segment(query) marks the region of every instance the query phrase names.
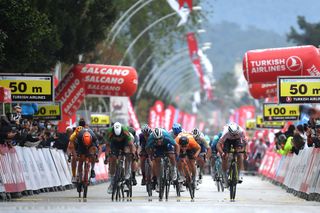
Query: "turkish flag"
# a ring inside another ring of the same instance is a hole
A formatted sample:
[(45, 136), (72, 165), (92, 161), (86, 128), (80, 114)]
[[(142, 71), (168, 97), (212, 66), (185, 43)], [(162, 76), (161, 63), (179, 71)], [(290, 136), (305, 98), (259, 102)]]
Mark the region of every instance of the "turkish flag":
[(185, 2), (187, 4), (190, 9), (191, 12), (192, 10), (192, 0), (179, 0), (179, 9), (184, 6)]

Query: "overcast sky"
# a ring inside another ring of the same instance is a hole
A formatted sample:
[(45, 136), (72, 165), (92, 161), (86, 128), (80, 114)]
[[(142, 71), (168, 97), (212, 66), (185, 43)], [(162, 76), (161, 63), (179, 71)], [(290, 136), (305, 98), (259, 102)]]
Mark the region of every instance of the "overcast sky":
[(209, 21), (213, 23), (219, 23), (224, 20), (237, 23), (241, 25), (244, 28), (252, 25), (262, 29), (271, 30), (283, 34), (289, 32), (290, 26), (295, 26), (297, 29), (297, 16), (300, 15), (305, 16), (308, 22), (320, 22), (320, 0), (202, 0), (202, 5), (204, 10), (209, 9), (214, 12), (208, 15)]

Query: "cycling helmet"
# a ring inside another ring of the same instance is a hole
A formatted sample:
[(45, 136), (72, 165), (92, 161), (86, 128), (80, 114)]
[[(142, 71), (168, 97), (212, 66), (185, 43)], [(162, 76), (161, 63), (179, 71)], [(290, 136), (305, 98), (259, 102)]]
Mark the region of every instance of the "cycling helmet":
[(192, 135), (196, 138), (200, 137), (201, 132), (200, 131), (198, 128), (194, 128), (192, 131)]
[(239, 126), (237, 125), (239, 124), (234, 123), (230, 123), (228, 126), (228, 131), (231, 135), (235, 135), (239, 134), (240, 130)]
[(128, 129), (130, 133), (134, 136), (136, 135), (136, 131), (133, 127), (129, 126)]
[(219, 140), (219, 136), (217, 135), (216, 134), (213, 138), (214, 141), (218, 141)]
[(221, 132), (220, 131), (217, 135), (220, 139), (223, 133)]
[(79, 121), (79, 126), (85, 127), (86, 123), (84, 119), (82, 117)]
[(92, 138), (91, 134), (87, 131), (84, 131), (83, 135), (82, 136), (82, 140), (84, 145), (88, 147), (89, 146), (92, 144)]
[(174, 123), (172, 127), (172, 130), (175, 135), (177, 135), (182, 132), (182, 128), (180, 124), (178, 123)]
[(281, 143), (285, 143), (287, 139), (286, 135), (284, 134), (280, 134), (278, 137), (278, 141)]
[(121, 123), (117, 122), (115, 124), (114, 122), (113, 129), (114, 133), (116, 136), (120, 136), (122, 131), (122, 127)]
[(152, 133), (152, 131), (150, 127), (149, 128), (148, 124), (144, 124), (144, 126), (143, 124), (141, 130), (143, 134), (147, 134), (148, 135)]
[(155, 128), (153, 132), (153, 134), (156, 140), (157, 139), (162, 139), (163, 137), (163, 133), (161, 128)]
[(188, 145), (189, 144), (189, 140), (188, 137), (184, 136), (181, 136), (179, 140), (179, 144), (184, 147)]

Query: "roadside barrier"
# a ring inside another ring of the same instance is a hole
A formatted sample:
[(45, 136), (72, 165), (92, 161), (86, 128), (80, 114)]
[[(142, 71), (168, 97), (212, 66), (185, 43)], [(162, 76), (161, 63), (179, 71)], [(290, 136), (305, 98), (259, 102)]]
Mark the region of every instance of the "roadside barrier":
[(308, 149), (301, 150), (298, 155), (292, 154), (285, 156), (281, 156), (280, 154), (270, 151), (266, 153), (262, 161), (259, 169), (259, 173), (269, 179), (274, 183), (283, 186), (287, 191), (292, 193), (298, 196), (308, 200), (313, 200), (320, 201), (320, 171), (319, 167), (320, 163), (320, 148), (306, 148)]
[[(46, 148), (38, 149), (34, 147), (23, 147), (17, 146), (9, 148), (5, 145), (0, 145), (0, 199), (4, 200), (11, 199), (11, 197), (20, 197), (23, 195), (31, 195), (36, 193), (61, 190), (65, 190), (67, 188), (73, 188), (71, 181), (71, 165), (67, 161), (67, 156), (62, 150)], [(99, 162), (95, 164), (96, 179), (92, 182), (102, 182), (108, 180), (108, 170), (104, 162), (104, 154), (102, 153), (99, 157)]]

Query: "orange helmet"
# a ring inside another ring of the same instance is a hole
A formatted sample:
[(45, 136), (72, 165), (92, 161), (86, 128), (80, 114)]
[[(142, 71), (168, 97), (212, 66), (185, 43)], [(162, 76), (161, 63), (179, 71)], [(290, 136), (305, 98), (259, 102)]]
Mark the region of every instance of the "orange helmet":
[(87, 131), (86, 130), (83, 134), (82, 139), (84, 145), (86, 146), (90, 146), (92, 143), (92, 138), (91, 134)]

